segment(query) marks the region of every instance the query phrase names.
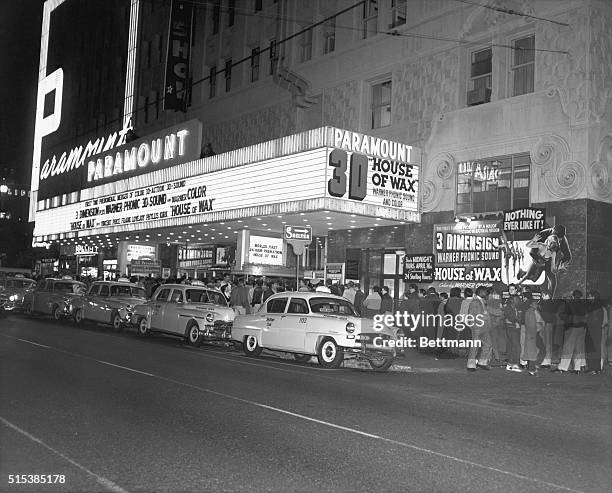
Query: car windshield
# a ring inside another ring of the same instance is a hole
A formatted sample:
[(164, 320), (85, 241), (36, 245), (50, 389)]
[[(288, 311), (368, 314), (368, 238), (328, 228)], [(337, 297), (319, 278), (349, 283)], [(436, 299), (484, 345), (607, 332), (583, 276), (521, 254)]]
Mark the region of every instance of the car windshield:
[(357, 316), (351, 303), (347, 300), (324, 297), (317, 297), (309, 299), (310, 306), (313, 313)]
[(224, 306), (227, 306), (227, 301), (223, 294), (219, 292), (212, 291), (204, 289), (186, 289), (186, 301), (193, 303), (211, 303)]
[(146, 298), (145, 290), (143, 288), (135, 287), (128, 285), (111, 285), (111, 296), (131, 297), (142, 298)]
[(59, 282), (54, 284), (54, 291), (59, 292), (79, 294), (84, 294), (86, 289), (85, 290), (85, 286), (80, 283), (63, 282)]
[(21, 289), (26, 288), (26, 289), (31, 287), (35, 284), (34, 281), (24, 280), (19, 279), (15, 279), (13, 280), (8, 280), (7, 283), (7, 287), (9, 287)]

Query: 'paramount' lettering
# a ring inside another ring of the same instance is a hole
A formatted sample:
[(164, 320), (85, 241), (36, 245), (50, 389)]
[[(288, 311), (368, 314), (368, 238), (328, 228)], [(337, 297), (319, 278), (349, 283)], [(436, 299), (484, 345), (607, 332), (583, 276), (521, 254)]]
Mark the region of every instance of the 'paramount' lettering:
[(186, 151), (185, 139), (189, 134), (189, 130), (181, 130), (165, 136), (162, 144), (162, 138), (156, 138), (149, 142), (142, 142), (138, 147), (134, 146), (121, 152), (117, 152), (114, 154), (108, 154), (88, 162), (87, 179), (88, 182), (93, 182), (135, 170), (138, 168), (144, 168), (151, 164), (157, 164), (163, 161), (171, 160), (184, 155)]

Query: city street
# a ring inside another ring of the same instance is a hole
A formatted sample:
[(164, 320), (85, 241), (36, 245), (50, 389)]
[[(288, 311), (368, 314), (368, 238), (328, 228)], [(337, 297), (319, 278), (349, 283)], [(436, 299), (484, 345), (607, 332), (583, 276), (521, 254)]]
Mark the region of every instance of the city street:
[[(108, 327), (89, 325), (78, 329), (74, 324), (12, 315), (0, 320), (0, 491), (332, 491), (533, 492), (562, 491), (609, 492), (612, 479), (612, 379), (609, 374), (598, 376), (558, 375), (543, 371), (535, 378), (498, 369), (470, 374), (441, 360), (438, 368), (382, 373), (353, 369), (325, 370), (315, 364), (304, 365), (273, 357), (247, 358), (240, 352), (207, 345), (195, 350), (170, 337), (137, 338), (134, 329), (114, 334)], [(64, 475), (64, 484), (9, 484), (10, 475)]]

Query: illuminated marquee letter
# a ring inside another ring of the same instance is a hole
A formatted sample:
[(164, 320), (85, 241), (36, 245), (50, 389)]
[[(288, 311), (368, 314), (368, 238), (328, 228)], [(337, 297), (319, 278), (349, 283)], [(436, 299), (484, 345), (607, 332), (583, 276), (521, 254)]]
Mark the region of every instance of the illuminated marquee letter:
[[(39, 81), (37, 97), (36, 117), (34, 138), (33, 161), (33, 168), (31, 186), (31, 191), (37, 191), (39, 186), (39, 175), (42, 141), (43, 137), (52, 133), (58, 129), (61, 122), (63, 87), (64, 76), (62, 68), (59, 68), (43, 79)], [(44, 116), (45, 104), (45, 97), (55, 91), (54, 98), (54, 108), (51, 114)]]

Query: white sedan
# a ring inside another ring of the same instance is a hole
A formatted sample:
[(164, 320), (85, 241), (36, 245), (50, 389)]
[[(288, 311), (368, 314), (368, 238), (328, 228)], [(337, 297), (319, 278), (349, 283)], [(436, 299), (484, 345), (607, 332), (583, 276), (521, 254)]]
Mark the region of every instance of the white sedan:
[(368, 360), (373, 369), (381, 371), (387, 370), (395, 359), (395, 350), (392, 344), (380, 344), (394, 338), (393, 331), (385, 327), (379, 331), (374, 330), (373, 320), (360, 318), (349, 301), (344, 298), (326, 293), (294, 292), (283, 292), (271, 295), (256, 314), (237, 316), (232, 327), (232, 340), (242, 343), (244, 352), (250, 356), (258, 356), (263, 349), (293, 353), (296, 360), (304, 362), (316, 355), (320, 364), (327, 368), (338, 368), (346, 355)]

